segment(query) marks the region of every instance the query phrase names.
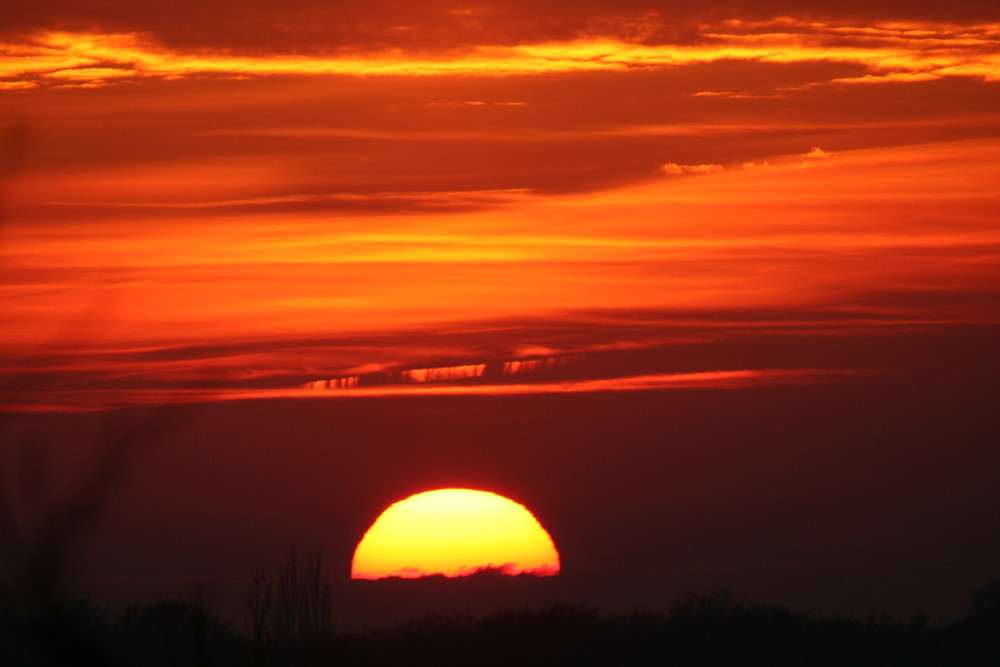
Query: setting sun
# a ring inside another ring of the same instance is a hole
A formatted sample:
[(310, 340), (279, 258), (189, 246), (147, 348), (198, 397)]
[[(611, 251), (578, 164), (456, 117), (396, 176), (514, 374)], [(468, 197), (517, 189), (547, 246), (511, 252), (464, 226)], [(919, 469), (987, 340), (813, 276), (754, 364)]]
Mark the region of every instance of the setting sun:
[(467, 489), (440, 489), (416, 494), (387, 508), (368, 530), (358, 545), (353, 558), (351, 577), (357, 579), (375, 579), (391, 577), (413, 578), (438, 574), (450, 577), (464, 576), (486, 568), (495, 568), (512, 575), (525, 573), (546, 576), (558, 574), (560, 567), (558, 553), (549, 534), (523, 505), (493, 493)]

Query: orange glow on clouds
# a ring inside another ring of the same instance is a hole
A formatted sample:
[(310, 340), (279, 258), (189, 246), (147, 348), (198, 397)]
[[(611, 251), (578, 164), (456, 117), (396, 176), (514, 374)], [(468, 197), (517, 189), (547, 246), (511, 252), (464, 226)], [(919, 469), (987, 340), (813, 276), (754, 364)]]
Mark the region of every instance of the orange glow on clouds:
[[(566, 358), (603, 341), (640, 346), (662, 342), (667, 332), (655, 328), (673, 312), (695, 318), (711, 331), (713, 308), (787, 309), (790, 318), (820, 329), (996, 322), (995, 295), (1000, 255), (996, 167), (1000, 144), (986, 140), (843, 152), (813, 150), (752, 169), (740, 166), (690, 175), (661, 175), (636, 185), (596, 193), (530, 196), (502, 205), (455, 212), (425, 211), (357, 216), (307, 212), (278, 215), (268, 211), (232, 216), (169, 218), (154, 226), (136, 226), (127, 218), (86, 225), (8, 225), (0, 252), (6, 278), (0, 289), (4, 305), (0, 337), (11, 373), (66, 372), (122, 384), (117, 395), (107, 384), (4, 395), (3, 404), (96, 407), (156, 401), (223, 400), (284, 395), (379, 396), (418, 392), (491, 394), (659, 389), (679, 386), (675, 375), (633, 369), (622, 378), (555, 380), (528, 373), (541, 365), (510, 354), (526, 342), (548, 345)], [(522, 319), (560, 318), (573, 326), (614, 326), (613, 339), (507, 337), (501, 328)], [(446, 341), (424, 348), (409, 340), (425, 327), (477, 330), (462, 348)], [(394, 387), (367, 387), (350, 379), (372, 363), (408, 383)], [(72, 325), (75, 345), (64, 357), (50, 346), (53, 358), (33, 359), (30, 355)], [(525, 383), (499, 384), (485, 377), (484, 363), (518, 362), (497, 375), (525, 377)], [(177, 381), (216, 381), (218, 390), (170, 393)], [(232, 387), (249, 373), (275, 378), (267, 386)], [(245, 346), (206, 359), (197, 348), (230, 343)], [(313, 350), (295, 347), (298, 340), (329, 340)], [(825, 307), (834, 315), (816, 320), (812, 314)], [(664, 319), (647, 321), (640, 313), (660, 312)], [(468, 386), (444, 386), (441, 381), (467, 381)], [(899, 298), (882, 300), (872, 287)], [(114, 198), (111, 186), (94, 195)], [(52, 183), (23, 185), (21, 193)]]
[(788, 385), (804, 386), (849, 380), (865, 375), (878, 374), (880, 371), (838, 368), (801, 368), (797, 369), (763, 369), (651, 374), (600, 379), (571, 379), (525, 383), (494, 383), (450, 384), (446, 382), (360, 386), (358, 376), (313, 381), (299, 387), (267, 389), (175, 389), (49, 390), (41, 394), (43, 403), (32, 393), (4, 392), (0, 411), (52, 411), (87, 412), (131, 405), (156, 405), (274, 399), (356, 399), (385, 397), (456, 396), (468, 395), (499, 396), (697, 389), (732, 390), (760, 387)]
[(814, 17), (700, 21), (690, 33), (666, 29), (671, 20), (655, 15), (632, 17), (637, 31), (614, 19), (567, 31), (464, 33), (438, 43), (379, 41), (315, 42), (288, 49), (266, 41), (244, 50), (223, 40), (197, 45), (133, 25), (89, 23), (92, 33), (8, 30), (0, 38), (0, 115), (0, 160), (0, 369), (12, 379), (0, 392), (3, 406), (105, 407), (159, 400), (228, 400), (235, 397), (610, 391), (791, 380), (768, 372), (878, 367), (849, 361), (734, 358), (690, 364), (591, 353), (735, 339), (777, 331), (843, 336), (908, 327), (997, 325), (1000, 261), (997, 94), (1000, 24), (872, 21)]
[(0, 44), (0, 79), (23, 77), (34, 85), (99, 85), (122, 78), (177, 78), (210, 75), (239, 76), (309, 75), (386, 76), (436, 76), (447, 75), (502, 76), (564, 72), (620, 71), (738, 60), (777, 63), (825, 62), (860, 64), (870, 71), (866, 75), (842, 80), (866, 82), (871, 78), (893, 80), (925, 80), (962, 75), (990, 81), (1000, 80), (1000, 56), (997, 49), (1000, 26), (993, 24), (967, 25), (931, 24), (856, 26), (778, 19), (770, 22), (754, 23), (731, 21), (702, 26), (700, 41), (690, 44), (651, 44), (625, 41), (613, 31), (571, 40), (509, 45), (498, 44), (470, 45), (460, 50), (429, 55), (409, 53), (399, 49), (300, 55), (271, 54), (251, 55), (206, 51), (186, 52), (164, 48), (145, 35), (129, 33), (91, 33), (47, 32), (34, 35), (27, 43)]
[[(980, 289), (993, 283), (1000, 237), (995, 225), (997, 211), (995, 166), (1000, 144), (987, 141), (871, 150), (770, 162), (770, 167), (661, 178), (627, 188), (585, 195), (540, 197), (502, 207), (451, 214), (375, 215), (358, 218), (308, 213), (175, 218), (151, 228), (112, 222), (80, 227), (10, 227), (0, 253), (12, 279), (0, 289), (19, 295), (4, 306), (11, 323), (0, 334), (0, 341), (10, 345), (37, 345), (90, 300), (102, 296), (128, 317), (91, 334), (99, 343), (157, 345), (189, 335), (198, 339), (277, 333), (303, 335), (392, 330), (434, 323), (545, 315), (589, 308), (631, 309), (822, 304), (877, 284), (884, 289), (915, 290), (930, 283), (951, 289)], [(939, 318), (936, 309), (913, 311), (917, 319)], [(939, 262), (931, 251), (951, 253), (955, 261)], [(982, 311), (976, 321), (995, 321), (995, 312)], [(58, 283), (38, 281), (58, 274)], [(104, 267), (97, 276), (89, 266)]]
[(559, 556), (551, 538), (527, 508), (495, 493), (466, 489), (441, 489), (417, 494), (392, 505), (382, 513), (366, 533), (358, 545), (353, 558), (351, 576), (355, 579), (376, 579), (394, 576), (412, 578), (437, 574), (452, 577), (468, 575), (486, 568), (496, 568), (510, 575), (526, 573), (543, 576), (556, 575), (560, 570)]

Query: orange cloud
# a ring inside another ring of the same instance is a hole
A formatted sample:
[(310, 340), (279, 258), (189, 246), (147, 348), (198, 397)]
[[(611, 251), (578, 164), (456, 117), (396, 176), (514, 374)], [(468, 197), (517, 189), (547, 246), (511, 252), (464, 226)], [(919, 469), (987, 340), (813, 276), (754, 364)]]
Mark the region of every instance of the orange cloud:
[(671, 176), (681, 175), (702, 174), (717, 173), (725, 170), (721, 165), (713, 164), (682, 165), (671, 162), (659, 166), (656, 170), (660, 173)]
[[(995, 165), (1000, 159), (1000, 145), (984, 140), (888, 149), (840, 151), (800, 171), (801, 156), (770, 160), (767, 168), (730, 170), (688, 179), (657, 179), (637, 185), (588, 194), (530, 196), (485, 208), (447, 213), (432, 211), (332, 217), (324, 212), (238, 214), (203, 218), (188, 213), (143, 226), (124, 217), (83, 226), (54, 224), (8, 227), (1, 250), (6, 325), (0, 332), (0, 343), (23, 350), (40, 344), (94, 298), (112, 305), (117, 316), (91, 335), (106, 345), (151, 345), (202, 339), (210, 333), (223, 339), (280, 333), (297, 336), (397, 330), (431, 323), (517, 319), (593, 310), (678, 309), (732, 307), (797, 307), (850, 302), (853, 294), (875, 286), (905, 292), (982, 291), (995, 282), (1000, 259)], [(928, 320), (955, 315), (913, 303), (902, 310), (909, 318)], [(968, 321), (996, 321), (996, 311), (984, 308), (961, 315)], [(108, 179), (105, 195), (120, 186)], [(371, 362), (362, 355), (352, 365)]]
[[(848, 26), (786, 19), (764, 23), (726, 22), (703, 29), (700, 42), (689, 44), (657, 44), (597, 34), (576, 40), (510, 45), (484, 45), (429, 56), (400, 50), (301, 55), (278, 54), (254, 56), (204, 50), (188, 52), (161, 47), (150, 37), (132, 33), (111, 34), (54, 32), (36, 34), (30, 42), (6, 45), (0, 64), (0, 78), (39, 81), (98, 81), (131, 76), (173, 78), (212, 75), (232, 76), (315, 75), (367, 76), (427, 76), (450, 75), (502, 76), (566, 72), (613, 71), (670, 67), (733, 60), (779, 63), (829, 62), (861, 65), (868, 70), (858, 81), (926, 80), (952, 76), (974, 77), (987, 81), (1000, 80), (1000, 32), (993, 24), (956, 26), (929, 24), (862, 26)], [(852, 81), (849, 76), (836, 81)]]
[(486, 368), (486, 364), (466, 364), (456, 366), (438, 367), (404, 370), (400, 372), (400, 377), (403, 381), (417, 383), (458, 380), (482, 377)]

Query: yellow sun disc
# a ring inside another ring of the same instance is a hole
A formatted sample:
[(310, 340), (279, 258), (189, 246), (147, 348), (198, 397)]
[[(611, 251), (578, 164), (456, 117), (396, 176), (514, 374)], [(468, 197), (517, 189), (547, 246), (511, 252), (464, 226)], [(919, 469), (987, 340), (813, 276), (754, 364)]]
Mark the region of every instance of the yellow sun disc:
[(549, 535), (527, 508), (511, 500), (490, 492), (466, 489), (441, 489), (416, 494), (387, 508), (370, 527), (355, 550), (351, 576), (356, 579), (376, 579), (393, 576), (411, 578), (439, 574), (450, 577), (467, 575), (486, 568), (496, 568), (509, 575), (527, 573), (544, 576), (558, 574), (560, 567), (558, 553)]

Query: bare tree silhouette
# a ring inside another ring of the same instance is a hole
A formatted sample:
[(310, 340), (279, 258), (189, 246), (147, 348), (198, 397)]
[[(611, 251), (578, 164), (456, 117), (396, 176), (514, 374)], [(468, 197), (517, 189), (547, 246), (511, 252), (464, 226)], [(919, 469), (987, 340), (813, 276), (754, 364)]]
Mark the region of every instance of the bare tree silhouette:
[(293, 548), (285, 562), (279, 569), (274, 612), (274, 634), (279, 641), (296, 640), (312, 640), (327, 637), (331, 634), (332, 588), (326, 577), (323, 555), (318, 549), (302, 562)]
[(254, 571), (253, 576), (244, 592), (244, 600), (247, 606), (246, 625), (252, 645), (254, 665), (258, 667), (268, 664), (273, 661), (273, 611), (272, 582), (263, 567), (257, 566)]
[(334, 635), (332, 625), (332, 587), (328, 580), (322, 550), (317, 550), (304, 559), (300, 558), (296, 550), (291, 548), (286, 559), (279, 565), (275, 578), (270, 577), (263, 567), (257, 566), (244, 591), (246, 610), (245, 621), (253, 656), (253, 664), (259, 667), (275, 664), (305, 664), (327, 652)]

